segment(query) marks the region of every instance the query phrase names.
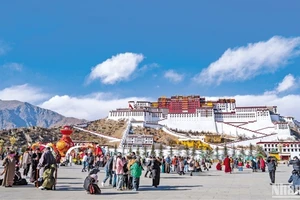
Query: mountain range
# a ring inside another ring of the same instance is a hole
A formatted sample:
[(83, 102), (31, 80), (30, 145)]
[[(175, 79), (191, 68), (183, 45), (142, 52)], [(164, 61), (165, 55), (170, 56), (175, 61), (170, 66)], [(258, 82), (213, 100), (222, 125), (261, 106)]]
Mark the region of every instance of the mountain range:
[(33, 105), (26, 102), (22, 102), (14, 100), (0, 100), (0, 130), (5, 129), (9, 129), (23, 127), (30, 127), (34, 126), (48, 128), (60, 126), (64, 125), (77, 124), (87, 122), (86, 120), (69, 117), (66, 117), (53, 111), (41, 108)]

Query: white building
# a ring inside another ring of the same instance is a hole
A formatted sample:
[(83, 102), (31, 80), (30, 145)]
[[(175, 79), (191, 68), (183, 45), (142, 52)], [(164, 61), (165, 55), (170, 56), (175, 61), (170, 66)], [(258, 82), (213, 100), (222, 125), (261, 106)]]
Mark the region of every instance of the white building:
[(261, 146), (267, 154), (268, 153), (279, 153), (281, 160), (287, 160), (291, 159), (295, 155), (299, 157), (300, 155), (300, 142), (258, 142), (257, 145)]
[(128, 135), (126, 139), (125, 143), (123, 143), (123, 146), (126, 147), (136, 147), (140, 146), (138, 147), (147, 146), (152, 146), (153, 144), (153, 136), (151, 135), (139, 135), (133, 134), (135, 135)]
[[(109, 119), (117, 120), (122, 119), (130, 119), (140, 126), (149, 127), (150, 125), (154, 125), (172, 129), (176, 129), (182, 131), (203, 132), (210, 132), (220, 134), (227, 134), (235, 137), (242, 136), (248, 137), (248, 140), (254, 140), (251, 142), (269, 141), (292, 138), (291, 131), (291, 127), (294, 130), (299, 130), (299, 122), (295, 121), (293, 117), (283, 117), (278, 114), (276, 106), (269, 107), (265, 106), (241, 107), (236, 107), (235, 102), (217, 103), (212, 106), (204, 106), (196, 109), (195, 113), (168, 113), (168, 109), (152, 108), (150, 102), (139, 101), (137, 102), (130, 101), (128, 106), (131, 108), (113, 110), (109, 112)], [(248, 142), (244, 141), (243, 144)]]

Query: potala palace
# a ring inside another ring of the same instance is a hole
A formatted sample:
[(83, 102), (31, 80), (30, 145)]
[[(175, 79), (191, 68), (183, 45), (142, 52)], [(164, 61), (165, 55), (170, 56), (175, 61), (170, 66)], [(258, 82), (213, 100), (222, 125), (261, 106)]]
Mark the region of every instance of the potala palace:
[(171, 98), (163, 97), (159, 98), (157, 102), (137, 101), (129, 101), (129, 108), (120, 108), (110, 111), (108, 118), (113, 120), (126, 119), (130, 121), (132, 126), (139, 126), (146, 127), (161, 128), (167, 133), (176, 136), (180, 139), (193, 140), (201, 140), (201, 136), (188, 136), (180, 133), (185, 132), (194, 132), (192, 133), (209, 132), (215, 134), (231, 136), (234, 138), (244, 137), (244, 139), (236, 139), (233, 143), (237, 143), (234, 145), (246, 145), (264, 142), (287, 141), (295, 141), (300, 131), (300, 123), (290, 116), (281, 116), (277, 111), (277, 106), (263, 106), (237, 107), (235, 99), (220, 99), (216, 101), (211, 101), (199, 96), (172, 96)]

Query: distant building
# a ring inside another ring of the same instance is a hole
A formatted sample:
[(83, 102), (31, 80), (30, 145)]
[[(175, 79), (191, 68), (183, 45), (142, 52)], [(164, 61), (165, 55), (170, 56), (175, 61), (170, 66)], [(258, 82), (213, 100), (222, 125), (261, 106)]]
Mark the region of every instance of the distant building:
[(292, 159), (293, 156), (300, 156), (300, 142), (282, 142), (276, 141), (278, 142), (273, 141), (275, 142), (258, 142), (257, 145), (261, 146), (267, 154), (274, 154), (278, 153), (280, 157), (281, 160), (287, 160)]
[(152, 146), (153, 144), (153, 136), (151, 135), (140, 135), (134, 134), (132, 135), (128, 135), (126, 139), (125, 143), (122, 144), (126, 147), (135, 147)]
[(113, 120), (126, 119), (130, 120), (133, 126), (139, 126), (157, 128), (166, 128), (170, 130), (177, 130), (183, 132), (209, 132), (218, 135), (226, 134), (235, 137), (249, 138), (241, 142), (234, 145), (245, 145), (250, 143), (255, 143), (263, 141), (277, 141), (281, 139), (289, 139), (294, 137), (293, 131), (300, 132), (300, 123), (292, 117), (285, 117), (280, 115), (277, 111), (277, 106), (259, 106), (237, 107), (235, 99), (228, 99), (208, 100), (198, 95), (192, 95), (190, 96), (173, 96), (169, 98), (165, 97), (160, 97), (157, 102), (139, 101), (129, 101), (129, 108), (120, 108), (110, 111), (108, 118)]

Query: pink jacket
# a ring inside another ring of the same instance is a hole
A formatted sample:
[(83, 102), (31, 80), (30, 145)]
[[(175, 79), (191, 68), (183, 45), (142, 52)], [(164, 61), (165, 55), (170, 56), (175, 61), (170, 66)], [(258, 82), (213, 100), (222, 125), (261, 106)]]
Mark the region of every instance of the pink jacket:
[(124, 172), (123, 168), (124, 164), (122, 160), (123, 159), (117, 158), (116, 165), (116, 173), (117, 175), (121, 174), (125, 173)]

